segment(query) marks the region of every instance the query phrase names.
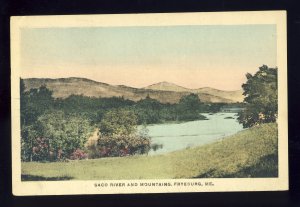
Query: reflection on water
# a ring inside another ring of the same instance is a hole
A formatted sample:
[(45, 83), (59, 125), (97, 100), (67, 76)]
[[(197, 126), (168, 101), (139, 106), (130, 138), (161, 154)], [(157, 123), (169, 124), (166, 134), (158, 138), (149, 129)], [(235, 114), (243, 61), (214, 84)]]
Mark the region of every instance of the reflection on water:
[(243, 129), (242, 125), (238, 123), (236, 113), (217, 113), (213, 114), (205, 113), (201, 113), (209, 119), (205, 120), (192, 121), (183, 123), (175, 124), (161, 124), (146, 126), (149, 131), (149, 135), (151, 138), (153, 146), (161, 146), (163, 148), (157, 147), (149, 152), (149, 155), (160, 154), (174, 151), (187, 148), (205, 144), (215, 141), (226, 136), (234, 134), (239, 131)]

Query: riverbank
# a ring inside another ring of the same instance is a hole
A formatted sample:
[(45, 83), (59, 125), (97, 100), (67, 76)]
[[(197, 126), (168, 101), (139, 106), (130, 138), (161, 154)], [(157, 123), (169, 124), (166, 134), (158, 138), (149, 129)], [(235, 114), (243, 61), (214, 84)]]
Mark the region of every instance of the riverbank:
[(160, 155), (150, 156), (145, 155), (128, 157), (115, 158), (111, 158), (65, 162), (44, 163), (30, 162), (22, 163), (22, 180), (94, 180), (123, 179), (169, 179), (176, 178), (235, 177), (278, 177), (277, 160), (277, 125), (273, 123), (271, 124), (266, 124), (248, 129), (213, 143), (202, 146), (182, 150)]
[[(179, 124), (189, 122), (196, 121), (205, 120), (209, 120), (205, 115), (204, 117), (201, 113), (199, 117), (200, 118), (195, 119), (185, 120), (164, 120), (160, 122), (156, 123), (147, 124), (146, 126), (164, 125), (167, 124)], [(145, 126), (141, 124), (141, 125), (138, 126)]]

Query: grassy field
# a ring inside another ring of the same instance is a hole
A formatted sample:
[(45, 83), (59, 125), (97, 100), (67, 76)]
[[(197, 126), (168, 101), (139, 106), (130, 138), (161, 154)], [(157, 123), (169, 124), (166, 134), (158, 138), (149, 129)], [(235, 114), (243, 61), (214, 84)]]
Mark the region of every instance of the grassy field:
[(214, 143), (206, 145), (174, 152), (162, 155), (150, 156), (145, 156), (147, 155), (116, 158), (107, 158), (66, 162), (41, 163), (35, 162), (27, 162), (22, 163), (22, 180), (68, 180), (72, 179), (81, 180), (91, 180), (95, 179), (99, 180), (112, 179), (152, 179), (193, 178), (201, 178), (212, 177), (216, 178), (223, 177), (278, 177), (277, 140), (277, 125), (273, 123), (271, 124), (266, 124), (248, 129)]

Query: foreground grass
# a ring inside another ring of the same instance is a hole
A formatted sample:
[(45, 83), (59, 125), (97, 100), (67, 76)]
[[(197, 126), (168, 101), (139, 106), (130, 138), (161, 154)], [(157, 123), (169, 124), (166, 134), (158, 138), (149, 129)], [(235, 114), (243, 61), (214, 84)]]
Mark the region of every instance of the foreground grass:
[(159, 179), (216, 177), (278, 177), (277, 160), (277, 125), (273, 123), (271, 124), (266, 124), (242, 131), (225, 139), (206, 145), (174, 152), (162, 155), (150, 156), (145, 156), (147, 155), (116, 158), (106, 158), (91, 160), (86, 160), (67, 162), (60, 162), (46, 163), (30, 162), (22, 163), (22, 180), (68, 180), (72, 179), (81, 180), (90, 180), (97, 179), (101, 180), (110, 179)]

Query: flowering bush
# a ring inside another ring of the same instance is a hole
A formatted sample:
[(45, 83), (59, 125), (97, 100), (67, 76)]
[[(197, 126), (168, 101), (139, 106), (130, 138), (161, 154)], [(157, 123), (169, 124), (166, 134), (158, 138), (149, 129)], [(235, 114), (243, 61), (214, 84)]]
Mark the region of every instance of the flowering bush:
[(21, 153), (22, 161), (60, 161), (71, 158), (71, 155), (75, 159), (82, 159), (83, 155), (78, 154), (74, 153), (78, 149), (84, 149), (86, 141), (91, 134), (93, 129), (88, 119), (80, 115), (74, 114), (66, 114), (61, 111), (47, 111), (46, 113), (38, 117), (37, 121), (32, 126), (28, 127), (23, 127), (21, 134)]
[(77, 149), (71, 154), (70, 159), (73, 160), (77, 160), (86, 159), (88, 157), (87, 152), (86, 154), (83, 150), (79, 149)]
[(48, 159), (49, 151), (49, 139), (43, 137), (39, 137), (34, 140), (34, 141), (32, 149), (32, 159), (35, 161), (37, 161), (42, 160), (40, 161), (46, 160)]
[(137, 154), (141, 154), (148, 153), (150, 149), (150, 138), (136, 135), (115, 135), (113, 136), (101, 136), (98, 141), (98, 145), (99, 155), (101, 157), (119, 157)]

